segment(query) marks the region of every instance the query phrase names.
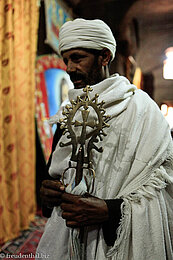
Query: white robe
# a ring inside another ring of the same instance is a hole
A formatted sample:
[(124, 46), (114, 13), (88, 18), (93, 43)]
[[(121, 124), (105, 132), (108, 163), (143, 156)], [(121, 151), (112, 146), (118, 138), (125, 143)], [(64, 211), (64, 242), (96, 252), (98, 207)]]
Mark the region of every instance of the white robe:
[[(96, 173), (95, 184), (93, 195), (103, 199), (113, 199), (120, 198), (124, 200), (121, 208), (122, 214), (122, 218), (117, 233), (117, 239), (113, 247), (108, 247), (104, 240), (101, 227), (90, 227), (88, 231), (86, 255), (87, 260), (159, 260), (173, 260), (173, 145), (168, 124), (164, 118), (155, 102), (151, 100), (147, 94), (130, 84), (128, 80), (118, 75), (113, 76), (93, 86), (93, 91), (90, 95), (92, 98), (97, 92), (99, 95), (99, 101), (104, 100), (106, 102), (104, 107), (111, 118), (109, 122), (110, 127), (104, 131), (107, 133), (100, 145), (104, 147), (103, 154), (93, 150), (93, 156), (94, 168)], [(71, 242), (77, 234), (76, 231), (66, 227), (65, 222), (61, 217), (59, 209), (54, 208), (51, 217), (48, 221), (43, 235), (36, 252), (49, 255), (51, 260), (60, 260), (79, 259), (78, 256), (71, 257), (70, 252)], [(67, 167), (71, 152), (71, 147), (59, 148), (59, 142), (53, 155), (49, 173), (54, 177), (62, 173), (63, 169)], [(69, 95), (70, 99), (82, 94), (82, 90), (70, 90)], [(76, 188), (75, 194), (81, 193), (81, 189)], [(67, 141), (66, 136), (62, 136), (61, 141)], [(67, 181), (73, 182), (73, 177)]]

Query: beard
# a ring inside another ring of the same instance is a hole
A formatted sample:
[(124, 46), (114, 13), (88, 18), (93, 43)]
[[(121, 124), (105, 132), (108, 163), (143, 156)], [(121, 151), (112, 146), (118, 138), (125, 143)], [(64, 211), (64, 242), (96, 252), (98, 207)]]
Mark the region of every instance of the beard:
[(95, 57), (94, 63), (93, 64), (88, 71), (89, 72), (84, 72), (78, 71), (72, 72), (69, 74), (70, 78), (73, 83), (75, 88), (83, 88), (87, 86), (85, 85), (94, 85), (98, 83), (103, 80), (102, 71), (101, 67), (98, 64), (98, 57)]

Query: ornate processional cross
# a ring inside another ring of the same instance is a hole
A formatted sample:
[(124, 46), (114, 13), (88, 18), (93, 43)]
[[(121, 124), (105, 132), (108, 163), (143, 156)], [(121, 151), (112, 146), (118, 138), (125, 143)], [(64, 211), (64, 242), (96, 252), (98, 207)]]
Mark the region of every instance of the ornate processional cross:
[[(64, 172), (62, 178), (63, 183), (64, 181), (64, 176), (67, 171), (71, 168), (76, 168), (75, 186), (77, 186), (83, 178), (86, 180), (86, 177), (83, 173), (83, 169), (88, 169), (89, 174), (92, 174), (93, 180), (93, 186), (94, 182), (95, 172), (92, 166), (91, 150), (94, 149), (99, 152), (103, 151), (102, 147), (98, 148), (95, 143), (103, 140), (102, 136), (107, 136), (103, 129), (110, 126), (107, 123), (110, 117), (107, 115), (105, 115), (105, 110), (103, 106), (105, 102), (104, 101), (98, 102), (99, 95), (97, 94), (90, 100), (89, 94), (93, 89), (87, 85), (83, 90), (85, 94), (82, 99), (79, 95), (76, 101), (72, 100), (70, 105), (66, 105), (66, 106), (63, 112), (64, 118), (60, 119), (61, 127), (65, 130), (63, 134), (67, 134), (67, 139), (70, 139), (70, 141), (66, 143), (60, 143), (61, 147), (72, 145), (72, 154), (69, 162), (69, 166)], [(75, 129), (81, 127), (81, 133), (78, 137)], [(71, 167), (71, 161), (77, 162), (76, 167)], [(91, 111), (95, 116), (90, 120)], [(81, 116), (81, 121), (77, 117)], [(90, 127), (90, 131), (86, 130)]]

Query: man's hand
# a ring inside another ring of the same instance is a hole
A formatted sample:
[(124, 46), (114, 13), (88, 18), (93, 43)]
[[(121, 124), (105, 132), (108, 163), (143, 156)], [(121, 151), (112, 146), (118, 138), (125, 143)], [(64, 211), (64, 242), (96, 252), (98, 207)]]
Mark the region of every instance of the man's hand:
[(61, 197), (62, 201), (61, 205), (60, 205), (62, 210), (63, 210), (62, 216), (66, 221), (66, 225), (69, 227), (77, 228), (78, 227), (86, 226), (103, 223), (103, 222), (107, 221), (109, 217), (108, 213), (108, 209), (105, 201), (101, 199), (92, 196), (84, 197), (76, 195), (69, 194), (67, 193), (63, 193)]
[(44, 180), (42, 183), (42, 185), (40, 191), (40, 195), (43, 205), (48, 206), (46, 207), (50, 207), (59, 206), (60, 205), (62, 201), (61, 199), (62, 195), (64, 192), (65, 188), (60, 181), (56, 180)]

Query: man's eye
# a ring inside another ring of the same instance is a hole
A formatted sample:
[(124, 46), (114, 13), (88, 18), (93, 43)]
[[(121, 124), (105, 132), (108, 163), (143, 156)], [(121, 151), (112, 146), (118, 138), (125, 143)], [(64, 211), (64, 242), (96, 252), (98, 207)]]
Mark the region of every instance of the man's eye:
[(72, 61), (76, 63), (78, 63), (84, 59), (85, 57), (86, 56), (76, 55), (74, 57), (73, 55)]
[(73, 55), (69, 58), (71, 59), (68, 59), (64, 58), (63, 60), (66, 66), (67, 66), (69, 60), (71, 60), (71, 62), (78, 63), (82, 61), (85, 57), (86, 56), (78, 55)]
[(79, 62), (81, 59), (81, 57), (77, 56), (75, 57), (73, 57), (73, 61), (75, 62)]

